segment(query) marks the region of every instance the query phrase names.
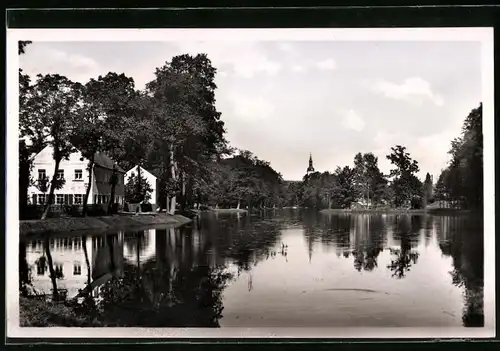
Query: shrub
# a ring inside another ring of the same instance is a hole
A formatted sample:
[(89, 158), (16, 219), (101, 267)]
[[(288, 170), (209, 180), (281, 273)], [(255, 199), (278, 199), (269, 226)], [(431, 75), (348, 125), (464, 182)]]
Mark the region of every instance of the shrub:
[(141, 209), (141, 212), (152, 212), (153, 210), (152, 204), (142, 204), (140, 205)]
[(87, 213), (88, 216), (102, 216), (106, 215), (106, 211), (103, 205), (99, 204), (93, 204), (88, 206)]
[(420, 197), (416, 196), (411, 199), (411, 204), (410, 202), (411, 209), (421, 209), (422, 207), (422, 199)]

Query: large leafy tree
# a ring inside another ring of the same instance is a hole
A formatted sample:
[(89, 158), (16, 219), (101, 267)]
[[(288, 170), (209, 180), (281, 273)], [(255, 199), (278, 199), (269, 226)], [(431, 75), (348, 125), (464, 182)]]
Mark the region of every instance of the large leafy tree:
[(113, 166), (113, 173), (109, 180), (110, 190), (110, 197), (108, 207), (108, 212), (111, 213), (114, 207), (116, 186), (118, 179), (117, 163), (127, 159), (131, 156), (126, 153), (124, 143), (131, 130), (142, 130), (132, 121), (135, 116), (134, 103), (137, 96), (133, 79), (123, 74), (119, 74), (110, 72), (104, 76), (100, 76), (96, 79), (91, 79), (86, 86), (86, 95), (92, 106), (94, 106), (102, 117), (100, 129), (100, 148), (111, 156), (114, 161)]
[(342, 208), (348, 208), (355, 199), (356, 194), (354, 185), (355, 173), (353, 169), (348, 166), (344, 166), (343, 168), (337, 167), (335, 171), (336, 181), (338, 185), (335, 191), (336, 206)]
[[(45, 139), (43, 134), (39, 128), (33, 128), (32, 124), (34, 121), (31, 115), (33, 107), (33, 86), (29, 75), (24, 74), (20, 68), (19, 73), (19, 210), (21, 217), (26, 213), (28, 202), (28, 188), (33, 182), (31, 175), (33, 156), (44, 147)], [(19, 55), (26, 53), (26, 46), (32, 43), (29, 41), (19, 41)]]
[(92, 181), (96, 153), (104, 150), (104, 139), (106, 131), (104, 125), (106, 116), (95, 87), (95, 80), (91, 79), (83, 88), (82, 100), (78, 112), (74, 131), (72, 138), (73, 145), (79, 150), (84, 158), (89, 160), (87, 169), (89, 176), (83, 201), (83, 206), (82, 215), (86, 217)]
[(415, 175), (419, 170), (418, 162), (412, 159), (410, 155), (406, 150), (405, 146), (397, 145), (391, 148), (392, 153), (386, 156), (389, 161), (395, 166), (390, 172), (390, 177), (393, 177), (392, 184), (394, 195), (394, 205), (398, 207), (401, 206), (408, 205), (413, 198), (421, 196), (421, 191), (422, 185), (419, 179)]
[(195, 136), (200, 137), (205, 131), (205, 125), (196, 113), (189, 103), (190, 95), (194, 94), (194, 85), (189, 72), (178, 70), (168, 62), (163, 66), (155, 71), (155, 79), (146, 85), (151, 98), (151, 110), (152, 136), (155, 142), (156, 154), (158, 158), (156, 163), (160, 173), (161, 189), (167, 198), (166, 204), (170, 203), (170, 214), (175, 212), (177, 201), (177, 196), (181, 189), (179, 171), (179, 159), (185, 161), (183, 152), (185, 144)]
[(78, 108), (82, 90), (80, 84), (75, 83), (64, 77), (57, 74), (49, 75), (42, 76), (38, 74), (36, 83), (33, 87), (30, 102), (29, 114), (23, 117), (24, 120), (21, 127), (25, 135), (34, 136), (36, 140), (43, 140), (44, 143), (51, 146), (53, 150), (54, 167), (53, 174), (50, 184), (49, 197), (42, 216), (42, 220), (46, 218), (53, 202), (55, 189), (62, 185), (63, 180), (57, 178), (60, 162), (64, 159), (68, 159), (69, 156), (75, 149), (71, 139), (75, 128)]
[[(175, 142), (168, 143), (169, 153), (174, 156), (170, 162), (170, 182), (179, 185), (178, 193), (181, 197), (181, 206), (184, 207), (193, 200), (195, 184), (207, 182), (207, 165), (225, 148), (226, 142), (224, 138), (224, 125), (215, 106), (215, 95), (216, 85), (214, 80), (216, 71), (211, 62), (205, 54), (199, 54), (195, 56), (185, 55), (176, 56), (156, 71), (156, 80), (150, 83), (148, 87), (153, 93), (155, 105), (163, 105), (163, 119), (176, 119), (179, 123), (175, 123), (170, 130), (169, 134), (174, 135)], [(198, 185), (197, 190), (202, 190)], [(172, 196), (172, 201), (177, 197)]]
[(468, 208), (481, 210), (483, 205), (483, 145), (482, 122), (482, 104), (477, 108), (473, 109), (466, 118), (463, 125), (461, 136), (452, 141), (449, 153), (451, 156), (450, 165), (444, 170), (440, 176), (440, 182), (439, 196), (446, 194), (449, 200), (456, 206), (463, 206)]
[(367, 153), (363, 154), (359, 153), (355, 156), (354, 163), (354, 175), (356, 194), (356, 198), (369, 205), (380, 202), (383, 198), (384, 192), (387, 182), (384, 176), (380, 171), (378, 165), (378, 158), (372, 153)]

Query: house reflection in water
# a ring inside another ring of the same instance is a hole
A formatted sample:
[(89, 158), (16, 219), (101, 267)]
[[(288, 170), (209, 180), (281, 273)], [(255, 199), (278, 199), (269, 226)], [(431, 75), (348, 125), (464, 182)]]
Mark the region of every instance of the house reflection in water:
[(56, 277), (57, 291), (66, 293), (67, 298), (71, 299), (78, 296), (81, 291), (91, 290), (94, 297), (98, 296), (101, 287), (113, 277), (123, 277), (134, 267), (141, 270), (150, 268), (149, 262), (161, 270), (165, 270), (172, 278), (176, 276), (176, 272), (182, 269), (189, 269), (199, 266), (205, 266), (212, 267), (223, 262), (223, 258), (217, 256), (217, 251), (209, 240), (203, 237), (199, 231), (194, 228), (171, 228), (167, 229), (155, 229), (88, 236), (57, 237), (49, 239), (49, 249), (47, 253), (43, 239), (35, 240), (26, 243), (26, 258), (28, 269), (31, 274), (31, 284), (37, 295), (48, 295), (52, 293), (53, 285), (50, 275), (48, 254), (50, 254)]
[[(84, 288), (88, 280), (85, 255), (82, 245), (87, 245), (88, 256), (91, 261), (92, 250), (90, 250), (90, 239), (83, 243), (81, 237), (67, 238), (55, 238), (49, 240), (49, 249), (52, 257), (53, 267), (56, 274), (57, 287), (61, 290), (67, 290), (67, 296), (71, 298), (77, 295), (80, 289)], [(26, 259), (32, 278), (32, 284), (38, 293), (43, 294), (51, 294), (52, 290), (52, 284), (43, 240), (35, 240), (27, 243), (26, 252)]]
[[(66, 292), (68, 298), (76, 297), (80, 291), (86, 288), (90, 282), (96, 282), (103, 279), (102, 284), (113, 275), (119, 275), (123, 273), (123, 233), (113, 235), (86, 237), (59, 237), (50, 239), (48, 250), (51, 256), (53, 268), (56, 276), (57, 289)], [(26, 248), (26, 261), (31, 275), (32, 285), (37, 294), (47, 295), (52, 293), (53, 286), (50, 276), (50, 272), (46, 249), (43, 240), (34, 240), (27, 243)], [(96, 287), (101, 284), (92, 284)]]

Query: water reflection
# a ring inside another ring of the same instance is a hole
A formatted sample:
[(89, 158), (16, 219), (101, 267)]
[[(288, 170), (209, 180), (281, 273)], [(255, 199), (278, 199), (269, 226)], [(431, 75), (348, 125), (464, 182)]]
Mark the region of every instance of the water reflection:
[[(187, 327), (256, 326), (291, 324), (295, 326), (326, 325), (409, 325), (416, 326), (461, 324), (467, 327), (483, 326), (483, 242), (482, 227), (477, 219), (466, 217), (397, 216), (381, 215), (327, 215), (296, 211), (256, 215), (204, 215), (191, 225), (179, 228), (155, 229), (94, 235), (58, 237), (43, 237), (20, 243), (20, 291), (23, 296), (67, 301), (77, 312), (101, 326)], [(462, 316), (457, 323), (455, 310)], [(428, 294), (419, 293), (420, 288), (428, 290)], [(302, 317), (293, 318), (300, 311)]]

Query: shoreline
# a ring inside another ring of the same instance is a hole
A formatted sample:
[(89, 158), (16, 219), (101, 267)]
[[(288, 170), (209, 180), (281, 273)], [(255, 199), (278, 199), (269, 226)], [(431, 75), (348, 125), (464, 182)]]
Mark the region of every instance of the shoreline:
[(222, 208), (218, 209), (210, 209), (200, 211), (202, 212), (208, 212), (225, 213), (248, 213), (248, 210), (246, 209), (231, 209), (233, 208), (225, 209)]
[(448, 209), (384, 209), (324, 209), (319, 211), (320, 213), (325, 214), (364, 214), (362, 213), (371, 214), (418, 214), (441, 215), (451, 215), (468, 214), (473, 212), (470, 210)]
[(171, 225), (178, 226), (190, 223), (192, 220), (181, 215), (170, 215), (163, 213), (158, 214), (121, 215), (90, 217), (49, 218), (44, 220), (25, 220), (19, 221), (19, 227), (20, 237), (43, 234), (69, 232), (76, 233), (89, 230), (94, 231), (104, 231), (126, 229), (138, 229), (145, 227)]

